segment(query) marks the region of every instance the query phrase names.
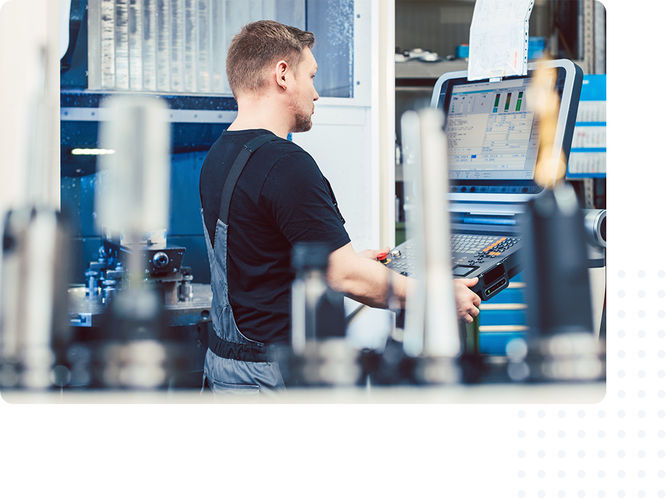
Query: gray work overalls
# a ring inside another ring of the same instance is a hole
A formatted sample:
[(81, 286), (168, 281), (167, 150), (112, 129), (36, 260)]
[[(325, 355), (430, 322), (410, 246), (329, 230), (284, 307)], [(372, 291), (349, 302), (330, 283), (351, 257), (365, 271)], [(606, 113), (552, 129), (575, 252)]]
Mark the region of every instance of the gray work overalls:
[(212, 299), (211, 314), (214, 333), (209, 334), (209, 348), (206, 354), (204, 368), (204, 381), (214, 393), (255, 393), (281, 389), (285, 387), (277, 362), (270, 360), (263, 343), (248, 338), (242, 334), (236, 325), (228, 294), (227, 255), (228, 220), (231, 197), (239, 177), (250, 157), (258, 148), (277, 136), (267, 134), (255, 138), (244, 145), (233, 163), (223, 187), (221, 201), (212, 245), (201, 210), (211, 275)]

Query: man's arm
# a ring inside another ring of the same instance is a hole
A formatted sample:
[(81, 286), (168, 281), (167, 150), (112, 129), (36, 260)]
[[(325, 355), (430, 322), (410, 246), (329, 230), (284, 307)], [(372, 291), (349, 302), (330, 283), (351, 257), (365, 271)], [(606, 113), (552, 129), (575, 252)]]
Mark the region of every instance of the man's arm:
[(331, 287), (364, 304), (374, 307), (387, 307), (387, 294), (388, 280), (391, 279), (394, 294), (399, 300), (401, 307), (405, 307), (405, 298), (407, 294), (408, 278), (390, 270), (376, 260), (370, 257), (370, 253), (358, 254), (349, 243), (331, 253), (329, 257), (329, 268), (327, 277)]
[[(409, 289), (416, 285), (415, 281), (390, 270), (375, 260), (372, 256), (372, 252), (367, 251), (360, 254), (355, 251), (350, 242), (330, 254), (329, 263), (328, 279), (331, 286), (335, 289), (360, 302), (373, 307), (387, 307), (387, 281), (391, 279), (394, 294), (398, 299), (401, 307), (405, 307), (405, 300)], [(454, 279), (454, 287), (457, 316), (471, 323), (479, 313), (478, 307), (482, 300), (467, 287), (476, 285), (477, 278), (470, 280)]]

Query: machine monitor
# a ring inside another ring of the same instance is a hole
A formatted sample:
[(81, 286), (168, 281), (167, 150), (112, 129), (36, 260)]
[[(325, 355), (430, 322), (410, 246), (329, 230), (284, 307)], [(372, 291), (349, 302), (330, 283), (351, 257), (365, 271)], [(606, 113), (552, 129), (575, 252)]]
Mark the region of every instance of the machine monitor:
[[(468, 81), (466, 72), (447, 73), (441, 76), (434, 88), (431, 105), (443, 110), (446, 115), (445, 129), (448, 140), (450, 190), (453, 199), (475, 199), (479, 201), (519, 201), (535, 195), (542, 189), (533, 182), (538, 149), (538, 129), (535, 117), (528, 104), (528, 89), (536, 64), (531, 62), (527, 76), (509, 77), (496, 81)], [(582, 70), (569, 60), (557, 60), (546, 63), (557, 70), (556, 89), (560, 97), (560, 105), (554, 149), (562, 149), (567, 159), (571, 144), (583, 74)]]
[[(434, 89), (431, 105), (445, 111), (444, 127), (448, 143), (447, 161), (441, 161), (449, 170), (449, 198), (451, 258), (452, 273), (454, 277), (479, 278), (473, 290), (485, 301), (508, 286), (509, 282), (524, 266), (521, 255), (522, 237), (516, 216), (524, 210), (526, 201), (538, 194), (542, 188), (533, 181), (538, 152), (538, 128), (534, 114), (529, 107), (529, 88), (536, 65), (531, 63), (525, 76), (503, 78), (496, 81), (468, 81), (466, 72), (446, 73), (439, 78)], [(552, 154), (560, 155), (561, 149), (568, 156), (572, 139), (583, 75), (582, 70), (569, 60), (558, 60), (547, 63), (557, 71), (555, 89), (561, 98)], [(420, 257), (425, 262), (425, 243), (413, 237), (393, 249), (382, 262), (392, 269), (408, 276), (413, 275)], [(405, 114), (402, 120), (404, 147), (406, 151), (422, 151), (423, 147), (419, 129)], [(413, 162), (412, 168), (419, 166), (419, 155), (407, 154), (406, 158)]]

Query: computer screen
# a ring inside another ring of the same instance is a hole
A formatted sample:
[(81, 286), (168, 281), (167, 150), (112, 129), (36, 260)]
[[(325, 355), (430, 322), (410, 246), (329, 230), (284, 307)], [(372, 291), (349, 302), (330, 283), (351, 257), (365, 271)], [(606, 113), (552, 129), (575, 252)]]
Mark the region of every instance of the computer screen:
[(532, 179), (537, 157), (538, 143), (537, 128), (533, 112), (529, 110), (526, 101), (526, 91), (529, 81), (528, 77), (494, 83), (476, 83), (453, 85), (447, 116), (446, 127), (449, 151), (449, 174), (451, 179)]
[[(468, 81), (466, 71), (447, 73), (439, 78), (433, 90), (431, 105), (444, 111), (446, 117), (445, 125), (448, 141), (449, 190), (454, 200), (476, 198), (493, 201), (502, 196), (504, 200), (521, 200), (542, 191), (534, 181), (534, 175), (538, 150), (538, 124), (528, 102), (528, 90), (536, 64), (529, 62), (528, 75), (507, 77), (497, 81)], [(555, 88), (560, 98), (557, 129), (553, 142), (554, 151), (562, 150), (567, 158), (570, 150), (583, 73), (579, 67), (567, 60), (555, 60), (546, 64), (556, 70)]]

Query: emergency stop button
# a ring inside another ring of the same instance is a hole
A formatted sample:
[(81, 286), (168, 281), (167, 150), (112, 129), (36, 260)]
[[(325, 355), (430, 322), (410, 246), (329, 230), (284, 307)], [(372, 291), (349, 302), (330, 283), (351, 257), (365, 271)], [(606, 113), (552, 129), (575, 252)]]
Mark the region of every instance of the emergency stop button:
[(379, 252), (376, 256), (376, 259), (380, 262), (384, 264), (385, 264), (390, 261), (389, 260), (388, 258), (389, 252), (387, 251), (381, 251), (383, 252)]

